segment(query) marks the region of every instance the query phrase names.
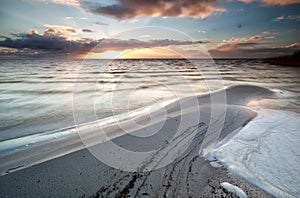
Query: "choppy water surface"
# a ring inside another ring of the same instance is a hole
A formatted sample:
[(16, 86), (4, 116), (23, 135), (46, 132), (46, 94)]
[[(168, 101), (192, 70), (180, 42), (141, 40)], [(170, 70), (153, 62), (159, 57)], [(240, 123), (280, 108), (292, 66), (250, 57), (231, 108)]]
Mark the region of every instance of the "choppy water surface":
[(86, 122), (110, 116), (169, 99), (187, 96), (193, 94), (200, 94), (220, 88), (232, 85), (243, 84), (252, 84), (280, 91), (285, 98), (277, 100), (264, 100), (262, 105), (267, 108), (287, 110), (299, 112), (300, 100), (300, 68), (277, 66), (263, 63), (259, 60), (216, 60), (215, 64), (210, 60), (116, 60), (112, 61), (104, 60), (71, 61), (53, 60), (0, 60), (1, 71), (0, 78), (0, 141), (42, 132), (68, 127), (74, 125), (73, 112), (73, 103), (76, 107), (76, 113), (86, 117)]

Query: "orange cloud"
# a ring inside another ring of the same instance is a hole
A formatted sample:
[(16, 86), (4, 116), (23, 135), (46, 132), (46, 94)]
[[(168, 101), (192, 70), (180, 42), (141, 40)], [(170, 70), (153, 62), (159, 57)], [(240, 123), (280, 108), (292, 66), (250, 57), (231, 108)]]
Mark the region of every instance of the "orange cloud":
[(223, 40), (222, 43), (239, 43), (243, 42), (254, 41), (261, 40), (261, 37), (259, 36), (250, 36), (252, 37), (248, 37), (236, 38), (234, 37), (228, 40)]
[(283, 5), (281, 6), (285, 5), (294, 4), (300, 3), (300, 0), (238, 0), (238, 1), (246, 3), (250, 3), (258, 1), (259, 2), (260, 2), (265, 5)]
[(297, 42), (293, 43), (289, 45), (285, 46), (285, 48), (292, 48), (300, 46), (300, 42)]
[(175, 0), (171, 1), (167, 0), (154, 0), (150, 1), (140, 0), (118, 0), (116, 4), (105, 6), (99, 3), (99, 4), (94, 3), (92, 4), (86, 4), (88, 8), (92, 13), (109, 16), (119, 19), (127, 19), (139, 17), (144, 16), (154, 16), (152, 17), (161, 16), (176, 16), (183, 17), (204, 18), (210, 15), (226, 11), (226, 9), (218, 7), (216, 0), (207, 0), (203, 1), (195, 0)]
[(286, 5), (300, 3), (300, 0), (262, 0), (263, 3), (269, 5)]
[(18, 50), (13, 48), (5, 47), (0, 47), (0, 53), (13, 53), (18, 52)]
[[(43, 34), (45, 36), (56, 36), (68, 39), (69, 40), (80, 40), (80, 38), (74, 36), (81, 33), (92, 32), (92, 30), (87, 29), (83, 29), (75, 28), (67, 26), (53, 25), (46, 24), (43, 26), (47, 27)], [(35, 30), (31, 30), (30, 34), (37, 34), (39, 33)]]
[(205, 18), (213, 14), (221, 13), (226, 12), (226, 8), (218, 7), (217, 4), (217, 0), (171, 0), (173, 1), (167, 0), (117, 0), (112, 2), (116, 4), (105, 5), (102, 3), (89, 0), (84, 1), (78, 0), (49, 0), (53, 3), (76, 7), (85, 9), (93, 13), (113, 17), (119, 19), (127, 19), (145, 16), (157, 17), (160, 16), (164, 17), (169, 16), (186, 17), (201, 18)]
[(226, 40), (224, 40), (215, 47), (216, 50), (223, 51), (227, 51), (231, 50), (237, 46), (239, 46), (241, 48), (248, 48), (252, 46), (258, 44), (255, 42), (261, 40), (261, 37), (259, 36), (252, 36), (250, 37), (234, 37), (230, 39)]
[[(240, 57), (249, 58), (257, 58), (270, 57), (279, 56), (283, 55), (290, 54), (298, 50), (300, 50), (300, 42), (296, 42), (289, 45), (276, 47), (265, 47), (262, 42), (227, 42), (222, 42), (216, 46), (210, 49), (209, 52), (213, 57), (218, 58), (242, 58)], [(235, 41), (239, 40), (235, 39)]]
[(77, 34), (75, 33), (81, 33), (82, 31), (83, 30), (67, 26), (53, 25), (45, 24), (44, 26), (51, 29), (55, 30), (57, 32), (65, 32)]
[(33, 29), (33, 30), (30, 31), (30, 33), (31, 35), (38, 34), (38, 31)]

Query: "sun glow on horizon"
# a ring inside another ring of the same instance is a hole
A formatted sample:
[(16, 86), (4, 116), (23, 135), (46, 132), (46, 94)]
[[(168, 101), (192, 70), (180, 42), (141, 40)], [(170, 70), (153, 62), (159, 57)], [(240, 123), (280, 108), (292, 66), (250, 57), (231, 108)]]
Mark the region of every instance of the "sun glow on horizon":
[(118, 59), (121, 55), (122, 57), (122, 54), (126, 53), (126, 50), (122, 51), (108, 51), (100, 53), (92, 52), (88, 53), (85, 57), (85, 59)]
[(122, 54), (122, 56), (120, 56), (120, 59), (140, 59), (138, 58), (144, 59), (163, 58), (183, 58), (180, 55), (169, 49), (165, 48), (144, 48), (140, 49), (136, 49), (128, 51), (127, 52)]
[(162, 59), (167, 58), (165, 59), (172, 58), (183, 58), (180, 54), (176, 53), (176, 52), (166, 48), (139, 48), (141, 49), (136, 49), (120, 51), (108, 51), (100, 53), (96, 53), (92, 52), (88, 53), (85, 57), (85, 59)]

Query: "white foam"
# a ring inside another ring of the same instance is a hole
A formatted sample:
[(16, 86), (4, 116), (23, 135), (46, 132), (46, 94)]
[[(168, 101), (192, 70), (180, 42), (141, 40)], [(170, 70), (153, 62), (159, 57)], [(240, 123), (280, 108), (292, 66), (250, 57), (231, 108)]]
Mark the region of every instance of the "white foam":
[(247, 180), (259, 186), (271, 194), (277, 197), (300, 197), (300, 114), (292, 112), (275, 110), (260, 110), (258, 116), (246, 126), (242, 129), (234, 137), (220, 145), (216, 145), (214, 149), (210, 151), (208, 156), (223, 163), (229, 170), (243, 177)]
[(222, 164), (221, 164), (217, 162), (210, 162), (210, 165), (213, 167), (218, 168), (222, 167)]
[(223, 182), (222, 184), (221, 182), (221, 186), (227, 190), (228, 191), (233, 193), (239, 197), (242, 198), (247, 198), (247, 196), (245, 192), (240, 188), (227, 182)]

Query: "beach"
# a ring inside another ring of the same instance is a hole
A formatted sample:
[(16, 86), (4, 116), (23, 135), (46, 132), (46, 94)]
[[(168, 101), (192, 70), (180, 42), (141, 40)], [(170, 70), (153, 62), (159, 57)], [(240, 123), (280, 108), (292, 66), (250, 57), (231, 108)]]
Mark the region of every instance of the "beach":
[[(97, 119), (89, 114), (84, 107), (91, 101), (88, 97), (81, 99), (87, 94), (88, 86), (79, 87), (79, 104), (74, 117), (75, 125), (37, 133), (31, 133), (21, 136), (16, 133), (20, 127), (11, 130), (12, 137), (1, 142), (0, 191), (2, 197), (178, 197), (296, 197), (300, 193), (297, 189), (298, 161), (296, 154), (299, 148), (297, 145), (299, 116), (295, 82), (291, 81), (289, 90), (264, 88), (256, 85), (235, 85), (224, 88), (198, 94), (159, 100), (147, 105), (138, 103), (132, 103), (136, 107), (125, 113), (120, 108), (118, 113)], [(255, 145), (262, 137), (269, 137), (261, 141), (269, 144)], [(184, 93), (185, 87), (173, 85), (179, 89), (178, 93)], [(267, 80), (262, 85), (273, 85), (273, 81)], [(231, 78), (238, 78), (240, 74), (231, 73)], [(36, 130), (43, 125), (33, 125), (31, 129)], [(275, 164), (272, 169), (264, 169), (265, 164), (269, 166)], [(133, 80), (140, 79), (138, 75), (146, 75), (141, 71)], [(291, 169), (283, 169), (286, 161)], [(280, 178), (275, 177), (278, 171), (282, 173)], [(190, 71), (189, 76), (193, 76), (196, 71)], [(220, 74), (228, 75), (227, 69)], [(148, 89), (154, 90), (152, 86), (144, 86)], [(123, 75), (134, 75), (125, 71)], [(286, 135), (280, 135), (280, 131), (285, 131)], [(81, 86), (87, 83), (79, 81)], [(58, 97), (52, 92), (51, 97)], [(267, 159), (272, 156), (273, 162)], [(154, 80), (150, 77), (149, 84)], [(120, 92), (125, 88), (120, 86)], [(159, 88), (159, 93), (165, 92)], [(124, 81), (133, 79), (128, 77)], [(66, 119), (63, 124), (69, 123)], [(271, 149), (274, 153), (265, 150)], [(29, 128), (23, 126), (29, 132)], [(38, 102), (42, 105), (42, 100)], [(284, 142), (280, 136), (284, 137)]]
[[(220, 186), (221, 182), (229, 182), (240, 185), (242, 184), (249, 197), (259, 195), (269, 197), (266, 193), (254, 186), (230, 173), (224, 168), (219, 168), (213, 167), (207, 159), (199, 153), (200, 148), (208, 129), (211, 109), (207, 96), (202, 96), (197, 98), (201, 103), (199, 109), (202, 116), (199, 122), (190, 118), (196, 116), (198, 112), (195, 112), (196, 107), (183, 109), (178, 106), (178, 102), (171, 103), (165, 107), (172, 112), (165, 124), (167, 127), (158, 132), (161, 135), (154, 135), (151, 139), (141, 143), (133, 140), (130, 134), (119, 135), (112, 140), (119, 145), (128, 146), (138, 151), (149, 148), (152, 148), (154, 144), (159, 143), (160, 147), (154, 154), (151, 154), (151, 160), (145, 160), (139, 165), (135, 171), (125, 171), (121, 169), (113, 168), (102, 162), (91, 154), (89, 150), (100, 150), (105, 147), (106, 142), (94, 145), (89, 149), (82, 149), (74, 152), (70, 149), (70, 153), (66, 155), (2, 176), (0, 182), (1, 182), (2, 196), (30, 197), (41, 196), (60, 197), (64, 196), (79, 197), (89, 196), (102, 197), (139, 197), (143, 196), (154, 197), (170, 197), (177, 196), (186, 197), (211, 196), (215, 195), (220, 197), (226, 195), (226, 190)], [(221, 104), (217, 108), (225, 108), (226, 114), (224, 126), (218, 139), (222, 139), (235, 130), (241, 128), (257, 115), (251, 110), (237, 105), (245, 104), (253, 98), (257, 97), (256, 93), (249, 94), (248, 98), (241, 98), (230, 105), (225, 106)], [(185, 130), (170, 141), (162, 140), (161, 137), (168, 137), (169, 128), (175, 126), (179, 119), (189, 122), (182, 128)], [(272, 95), (268, 90), (257, 87), (246, 86), (242, 87), (234, 87), (228, 90), (227, 94), (228, 98), (233, 97), (242, 88), (256, 91), (267, 96)], [(163, 161), (169, 158), (171, 163), (156, 169)], [(148, 119), (142, 114), (135, 119)], [(187, 103), (191, 100), (188, 98), (183, 102)], [(114, 131), (110, 131), (106, 134), (114, 134)], [(130, 163), (124, 159), (121, 163)], [(180, 155), (174, 159), (172, 155)], [(189, 142), (188, 146), (184, 146), (186, 142)], [(145, 128), (151, 127), (151, 125), (146, 125)], [(182, 152), (182, 147), (187, 149)], [(217, 95), (222, 94), (217, 91)], [(137, 130), (132, 133), (138, 133)]]
[[(202, 194), (205, 197), (221, 196), (228, 195), (225, 190), (221, 188), (220, 183), (226, 181), (231, 183), (240, 187), (246, 192), (249, 197), (272, 197), (257, 187), (244, 180), (229, 173), (225, 170), (214, 168), (205, 160), (198, 158), (194, 161), (193, 170), (189, 171), (182, 168), (187, 166), (189, 164), (178, 164), (176, 172), (170, 173), (172, 165), (164, 170), (155, 170), (148, 175), (144, 173), (123, 172), (109, 167), (102, 163), (92, 155), (85, 149), (27, 168), (1, 177), (1, 197), (59, 197), (113, 197), (119, 192), (123, 192), (123, 195), (130, 195), (131, 198), (137, 195), (141, 197), (163, 197), (163, 193), (170, 193), (169, 196), (173, 193), (174, 188), (177, 188), (181, 195), (185, 197), (186, 187), (190, 190), (188, 192), (191, 197), (197, 197)], [(186, 178), (179, 179), (175, 174), (179, 174), (178, 168), (181, 168), (181, 174), (189, 174), (188, 181), (191, 186), (187, 187)], [(134, 178), (136, 178), (135, 182), (129, 185)], [(174, 180), (170, 179), (174, 176)]]
[(0, 174), (0, 198), (86, 197), (123, 198), (300, 198), (300, 42), (299, 38), (300, 0), (157, 0), (153, 1), (137, 0), (9, 0), (0, 3)]

